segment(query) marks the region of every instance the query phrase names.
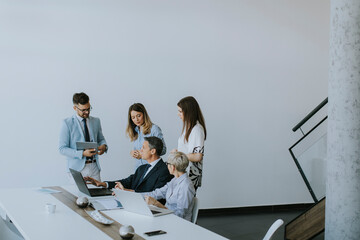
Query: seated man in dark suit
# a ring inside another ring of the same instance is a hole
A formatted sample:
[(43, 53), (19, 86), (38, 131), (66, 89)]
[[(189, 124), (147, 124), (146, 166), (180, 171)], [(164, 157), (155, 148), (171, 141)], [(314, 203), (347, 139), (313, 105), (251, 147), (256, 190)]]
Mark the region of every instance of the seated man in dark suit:
[(144, 143), (140, 152), (141, 152), (142, 159), (146, 160), (150, 164), (145, 164), (138, 167), (135, 173), (126, 178), (120, 180), (114, 181), (109, 181), (101, 182), (94, 179), (90, 177), (84, 177), (85, 181), (92, 183), (94, 185), (103, 187), (108, 188), (116, 188), (124, 190), (128, 190), (138, 192), (149, 192), (161, 187), (171, 180), (173, 176), (169, 172), (168, 168), (161, 158), (159, 157), (162, 151), (163, 145), (162, 140), (156, 137), (145, 137)]

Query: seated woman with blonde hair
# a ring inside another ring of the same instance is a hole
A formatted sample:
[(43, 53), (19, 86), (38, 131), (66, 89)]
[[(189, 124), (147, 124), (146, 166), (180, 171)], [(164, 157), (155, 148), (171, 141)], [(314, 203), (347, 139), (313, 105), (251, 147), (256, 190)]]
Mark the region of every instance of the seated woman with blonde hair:
[[(144, 193), (146, 202), (150, 205), (153, 205), (162, 208), (166, 208), (172, 210), (176, 215), (185, 219), (189, 221), (191, 220), (194, 203), (195, 190), (192, 182), (188, 176), (186, 169), (189, 165), (189, 161), (187, 157), (184, 153), (180, 152), (176, 152), (169, 155), (167, 163), (168, 169), (171, 175), (174, 175), (174, 178), (164, 186), (155, 190), (151, 192)], [(166, 203), (165, 206), (155, 199), (166, 199)]]

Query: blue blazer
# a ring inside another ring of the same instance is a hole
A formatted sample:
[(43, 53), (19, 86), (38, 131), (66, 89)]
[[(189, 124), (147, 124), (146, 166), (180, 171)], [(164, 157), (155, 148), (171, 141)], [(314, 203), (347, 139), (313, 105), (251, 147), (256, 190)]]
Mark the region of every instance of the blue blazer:
[[(62, 123), (60, 134), (59, 143), (59, 150), (60, 154), (66, 156), (67, 162), (67, 170), (69, 173), (69, 168), (79, 171), (83, 169), (85, 165), (86, 157), (83, 157), (83, 150), (76, 150), (76, 142), (85, 142), (85, 137), (81, 125), (75, 114), (74, 116), (65, 119)], [(88, 121), (88, 128), (90, 137), (92, 142), (97, 142), (99, 146), (107, 143), (106, 142), (101, 129), (100, 119), (95, 117), (89, 116)], [(98, 159), (98, 155), (95, 155), (97, 167), (101, 170), (100, 165)]]

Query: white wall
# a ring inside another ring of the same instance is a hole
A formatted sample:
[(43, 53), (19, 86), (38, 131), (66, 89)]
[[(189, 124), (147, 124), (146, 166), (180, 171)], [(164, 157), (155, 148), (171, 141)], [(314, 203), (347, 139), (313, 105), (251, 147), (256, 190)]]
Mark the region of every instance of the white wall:
[(175, 148), (181, 129), (181, 123), (177, 116), (176, 102), (184, 96), (193, 95), (198, 99), (206, 120), (208, 135), (205, 148), (204, 169), (204, 183), (198, 194), (201, 201), (201, 208), (231, 207), (311, 202), (311, 198), (288, 152), (288, 148), (300, 137), (300, 133), (293, 133), (290, 129), (327, 96), (329, 1), (293, 0), (226, 1), (220, 0), (131, 1), (111, 0), (104, 1), (86, 0), (26, 1), (3, 0), (0, 4), (0, 76), (1, 128), (0, 187), (42, 186), (68, 184), (65, 172), (65, 158), (58, 153), (58, 135), (62, 119), (72, 115), (72, 93), (82, 91), (88, 93), (94, 110), (91, 114), (102, 119), (103, 132), (109, 145), (109, 153), (101, 158), (103, 179), (114, 179), (126, 176), (132, 172), (133, 164), (129, 156), (131, 144), (125, 135), (128, 106), (136, 101), (144, 103), (153, 121), (162, 128), (169, 149)]

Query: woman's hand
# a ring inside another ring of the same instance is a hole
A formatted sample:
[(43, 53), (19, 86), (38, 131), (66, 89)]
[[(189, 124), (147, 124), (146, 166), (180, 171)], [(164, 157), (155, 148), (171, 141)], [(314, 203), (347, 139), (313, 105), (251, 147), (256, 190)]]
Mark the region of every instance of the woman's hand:
[(190, 154), (186, 154), (188, 158), (189, 161), (194, 162), (201, 162), (199, 161), (203, 160), (203, 154), (201, 153), (188, 153)]
[(130, 154), (133, 158), (140, 159), (141, 159), (141, 154), (139, 150), (132, 150), (130, 153)]
[(165, 206), (158, 201), (152, 197), (148, 196), (145, 196), (145, 200), (148, 205), (153, 205), (157, 207), (167, 209)]
[(152, 197), (148, 196), (145, 196), (145, 200), (148, 205), (152, 205), (156, 206), (156, 204), (158, 201)]
[(133, 151), (130, 151), (130, 156), (133, 157), (134, 157), (134, 154), (135, 150), (131, 150)]

